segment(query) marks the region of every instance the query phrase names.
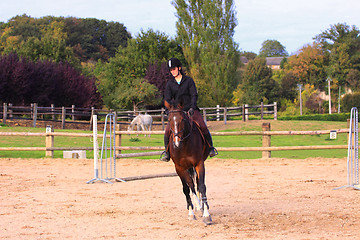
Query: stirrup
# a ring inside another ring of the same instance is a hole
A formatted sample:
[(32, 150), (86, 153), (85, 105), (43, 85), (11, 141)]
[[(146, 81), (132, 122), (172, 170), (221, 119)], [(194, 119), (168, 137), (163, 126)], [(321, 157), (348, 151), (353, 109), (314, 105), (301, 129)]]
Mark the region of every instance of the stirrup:
[(218, 155), (218, 151), (213, 147), (211, 147), (210, 150), (209, 155), (210, 157), (214, 157), (214, 156)]
[(166, 162), (170, 161), (170, 156), (168, 152), (164, 151), (160, 156), (160, 160)]

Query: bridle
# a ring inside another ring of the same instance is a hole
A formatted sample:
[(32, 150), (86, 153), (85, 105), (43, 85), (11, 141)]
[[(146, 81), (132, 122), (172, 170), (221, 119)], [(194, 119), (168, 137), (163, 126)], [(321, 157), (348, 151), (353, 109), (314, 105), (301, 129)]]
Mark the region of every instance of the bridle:
[[(181, 133), (185, 131), (185, 127), (180, 131), (179, 131), (176, 133), (170, 125), (170, 131), (172, 132), (169, 134), (174, 136), (172, 137), (178, 137), (180, 140), (181, 143), (183, 141), (191, 135), (192, 131), (192, 125), (193, 121), (190, 121), (190, 126), (189, 133), (184, 137), (179, 136)], [(171, 113), (175, 113), (179, 112), (183, 114), (183, 116), (184, 116), (182, 120), (184, 121), (188, 121), (187, 117), (186, 116), (187, 113), (184, 111), (179, 109), (177, 110), (170, 110), (169, 112), (169, 116), (170, 116)], [(169, 121), (171, 118), (169, 117)]]

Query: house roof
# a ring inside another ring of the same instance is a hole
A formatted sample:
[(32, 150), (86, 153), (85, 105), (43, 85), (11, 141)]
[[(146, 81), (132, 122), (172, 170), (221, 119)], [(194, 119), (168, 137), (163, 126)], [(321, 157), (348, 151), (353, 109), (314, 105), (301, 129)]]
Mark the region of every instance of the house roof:
[(247, 64), (248, 63), (248, 59), (244, 56), (240, 56), (240, 60), (243, 64)]
[(286, 57), (266, 57), (266, 65), (271, 66), (276, 65), (280, 65), (281, 61)]

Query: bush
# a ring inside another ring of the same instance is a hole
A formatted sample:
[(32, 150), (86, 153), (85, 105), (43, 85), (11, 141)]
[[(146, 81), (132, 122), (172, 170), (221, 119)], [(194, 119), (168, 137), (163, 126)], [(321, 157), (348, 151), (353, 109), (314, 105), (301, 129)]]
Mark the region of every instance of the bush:
[(23, 105), (33, 103), (37, 103), (42, 106), (53, 104), (57, 106), (70, 106), (74, 104), (78, 107), (82, 107), (101, 106), (101, 99), (100, 95), (97, 91), (95, 83), (95, 78), (89, 78), (84, 76), (68, 63), (56, 63), (48, 60), (33, 62), (25, 58), (19, 57), (15, 54), (0, 56), (0, 102), (12, 103), (18, 105)]
[(352, 107), (357, 107), (359, 110), (360, 106), (360, 92), (355, 92), (352, 94), (347, 94), (343, 97), (342, 102), (342, 108), (344, 112), (350, 112)]
[(350, 118), (350, 113), (339, 113), (341, 114), (336, 113), (334, 114), (318, 114), (304, 115), (290, 116), (286, 116), (278, 117), (278, 120), (304, 120), (323, 121), (338, 121), (343, 122)]

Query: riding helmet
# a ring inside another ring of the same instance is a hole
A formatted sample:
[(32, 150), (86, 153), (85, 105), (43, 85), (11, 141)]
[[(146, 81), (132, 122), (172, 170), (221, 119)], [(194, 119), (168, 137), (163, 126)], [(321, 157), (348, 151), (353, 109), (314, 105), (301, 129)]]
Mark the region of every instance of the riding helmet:
[(181, 67), (181, 63), (179, 59), (175, 58), (172, 58), (168, 60), (168, 67), (169, 69), (177, 67)]

